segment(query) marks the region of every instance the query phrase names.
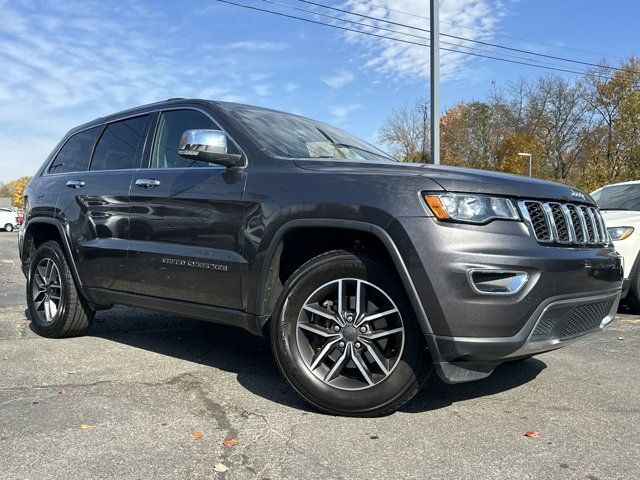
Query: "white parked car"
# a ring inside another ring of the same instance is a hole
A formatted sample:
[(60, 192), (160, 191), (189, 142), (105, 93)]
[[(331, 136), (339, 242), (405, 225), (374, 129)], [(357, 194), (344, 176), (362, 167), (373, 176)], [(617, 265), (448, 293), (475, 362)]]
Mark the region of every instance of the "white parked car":
[(626, 298), (626, 303), (635, 309), (640, 310), (640, 199), (640, 181), (632, 181), (622, 183), (607, 185), (595, 191), (591, 194), (599, 206), (610, 236), (614, 243), (616, 250), (623, 256), (624, 264), (624, 278), (622, 298)]
[(4, 208), (0, 208), (0, 227), (9, 232), (10, 232), (19, 227), (18, 225), (17, 216), (16, 212), (10, 209)]

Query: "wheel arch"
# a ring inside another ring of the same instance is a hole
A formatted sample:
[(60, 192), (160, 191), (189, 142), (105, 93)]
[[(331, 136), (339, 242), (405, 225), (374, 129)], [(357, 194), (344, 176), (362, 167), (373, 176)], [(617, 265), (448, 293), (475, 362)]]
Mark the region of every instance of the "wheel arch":
[(274, 284), (279, 259), (283, 249), (283, 240), (287, 234), (296, 230), (307, 229), (337, 229), (362, 233), (371, 235), (377, 239), (384, 248), (392, 263), (402, 283), (414, 312), (420, 328), (427, 339), (427, 343), (433, 354), (436, 347), (432, 342), (433, 332), (425, 310), (419, 297), (406, 265), (395, 243), (389, 234), (380, 226), (366, 222), (352, 220), (319, 218), (320, 219), (301, 219), (291, 220), (282, 225), (278, 230), (271, 241), (266, 254), (258, 286), (255, 305), (261, 329), (267, 324), (281, 293), (273, 294)]
[(85, 293), (82, 288), (82, 284), (75, 263), (68, 235), (62, 222), (57, 219), (49, 217), (34, 217), (27, 222), (23, 227), (24, 231), (20, 248), (20, 254), (23, 272), (28, 276), (29, 262), (31, 256), (40, 244), (48, 240), (53, 240), (59, 242), (69, 265), (76, 286), (84, 296)]

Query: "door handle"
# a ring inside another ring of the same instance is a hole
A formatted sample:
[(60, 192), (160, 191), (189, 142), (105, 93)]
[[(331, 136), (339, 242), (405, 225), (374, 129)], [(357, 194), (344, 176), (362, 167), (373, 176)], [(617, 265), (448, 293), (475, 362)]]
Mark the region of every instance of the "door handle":
[(70, 188), (73, 188), (77, 189), (81, 188), (85, 186), (85, 182), (81, 180), (70, 180), (66, 182), (66, 186)]
[(142, 188), (152, 188), (160, 185), (160, 181), (159, 181), (155, 179), (141, 178), (143, 179), (138, 179), (135, 181), (135, 185)]

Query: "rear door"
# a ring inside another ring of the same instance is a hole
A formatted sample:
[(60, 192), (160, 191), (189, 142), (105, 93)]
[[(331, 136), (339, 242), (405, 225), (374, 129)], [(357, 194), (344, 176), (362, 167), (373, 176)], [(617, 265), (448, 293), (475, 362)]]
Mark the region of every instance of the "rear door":
[(150, 143), (149, 168), (137, 171), (131, 187), (131, 239), (129, 253), (130, 272), (136, 277), (132, 288), (135, 293), (214, 306), (241, 309), (240, 279), (245, 263), (242, 253), (241, 227), (244, 215), (242, 200), (246, 174), (246, 168), (231, 168), (185, 159), (178, 154), (178, 144), (183, 133), (190, 129), (221, 129), (211, 117), (200, 110), (186, 108), (160, 112), (158, 116), (154, 139)]
[[(58, 215), (68, 224), (74, 257), (83, 286), (127, 291), (130, 283), (125, 270), (129, 237), (129, 192), (135, 169), (139, 167), (149, 124), (149, 115), (140, 116), (112, 122), (87, 132), (87, 138), (93, 136), (98, 140), (90, 151), (91, 157), (88, 169), (72, 171), (61, 175), (61, 192), (57, 204)], [(55, 160), (51, 167), (57, 169)]]

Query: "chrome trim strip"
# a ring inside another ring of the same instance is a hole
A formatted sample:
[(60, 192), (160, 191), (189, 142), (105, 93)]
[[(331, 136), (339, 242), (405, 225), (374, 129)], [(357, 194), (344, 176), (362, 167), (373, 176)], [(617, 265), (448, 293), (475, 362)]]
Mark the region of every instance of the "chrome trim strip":
[(595, 218), (590, 208), (586, 207), (584, 207), (588, 215), (590, 221), (592, 225), (593, 235), (593, 241), (589, 243), (600, 243), (600, 236), (598, 226), (596, 222)]
[(553, 213), (549, 203), (540, 203), (541, 206), (546, 218), (548, 227), (550, 232), (550, 237), (549, 242), (559, 242), (559, 236), (555, 220), (553, 216)]
[(580, 244), (585, 245), (589, 242), (588, 229), (587, 231), (586, 221), (581, 206), (577, 205), (574, 205), (582, 229), (582, 238), (580, 242)]
[(574, 228), (573, 223), (569, 209), (567, 204), (559, 204), (564, 217), (567, 228), (569, 239), (568, 243), (577, 243), (577, 235)]
[[(553, 234), (551, 228), (549, 224), (549, 220), (548, 216), (544, 210), (543, 205), (541, 202), (533, 200), (518, 200), (518, 206), (525, 221), (525, 222), (532, 233), (535, 239), (540, 243), (553, 243)], [(527, 207), (527, 203), (535, 204), (539, 205), (542, 210), (546, 220), (550, 238), (548, 239), (542, 239), (538, 237), (534, 227)]]
[[(467, 270), (467, 278), (474, 292), (482, 295), (499, 296), (508, 296), (517, 294), (525, 286), (529, 279), (529, 274), (525, 271), (520, 271), (486, 268), (472, 268)], [(506, 292), (485, 292), (478, 289), (473, 280), (473, 274), (477, 272), (484, 273), (507, 274), (513, 274), (515, 278), (511, 282), (508, 287), (510, 290)]]
[(604, 220), (601, 214), (597, 208), (591, 207), (591, 211), (598, 225), (600, 236), (600, 241), (604, 243), (608, 242), (608, 232), (605, 227)]

